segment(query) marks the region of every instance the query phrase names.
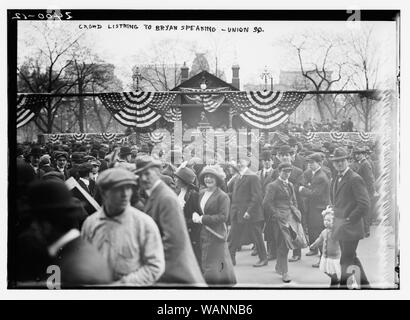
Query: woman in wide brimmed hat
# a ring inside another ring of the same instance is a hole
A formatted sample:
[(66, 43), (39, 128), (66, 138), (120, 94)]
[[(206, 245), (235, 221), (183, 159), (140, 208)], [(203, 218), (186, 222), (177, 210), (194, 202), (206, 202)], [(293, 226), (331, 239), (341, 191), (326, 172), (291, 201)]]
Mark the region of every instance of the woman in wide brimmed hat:
[(199, 212), (199, 208), (198, 193), (197, 188), (195, 184), (196, 176), (193, 170), (189, 168), (185, 167), (181, 167), (174, 173), (175, 177), (176, 191), (178, 195), (179, 200), (183, 209), (184, 214), (192, 247), (199, 265), (201, 266), (201, 252), (200, 237), (201, 227), (199, 224), (192, 222), (192, 216), (194, 212)]
[(194, 223), (202, 224), (202, 228), (200, 237), (201, 241), (202, 259), (202, 269), (206, 282), (210, 285), (219, 285), (224, 286), (236, 284), (236, 278), (228, 248), (227, 241), (227, 231), (226, 222), (229, 216), (230, 198), (220, 187), (224, 184), (225, 174), (220, 166), (216, 165), (204, 167), (199, 177), (199, 181), (207, 188), (201, 190), (199, 194), (199, 211), (201, 215), (194, 213), (192, 219)]

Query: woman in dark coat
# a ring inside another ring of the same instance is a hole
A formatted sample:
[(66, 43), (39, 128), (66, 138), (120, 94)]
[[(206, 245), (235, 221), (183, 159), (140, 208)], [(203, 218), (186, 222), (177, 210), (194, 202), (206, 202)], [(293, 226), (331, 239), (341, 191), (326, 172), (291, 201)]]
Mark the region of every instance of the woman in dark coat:
[(199, 177), (199, 181), (207, 188), (201, 190), (199, 194), (199, 204), (201, 216), (195, 212), (193, 215), (193, 222), (202, 224), (201, 236), (202, 264), (202, 268), (206, 282), (210, 285), (217, 285), (226, 286), (236, 284), (236, 278), (228, 248), (227, 241), (227, 229), (226, 224), (229, 214), (230, 201), (228, 195), (220, 189), (224, 182), (225, 174), (220, 166), (216, 165), (212, 165), (204, 168)]
[(200, 238), (201, 226), (197, 224), (192, 222), (192, 213), (200, 211), (199, 204), (197, 188), (195, 184), (196, 178), (194, 171), (187, 167), (183, 167), (176, 170), (175, 177), (176, 191), (183, 210), (192, 247), (197, 260), (200, 267), (201, 265), (201, 251)]

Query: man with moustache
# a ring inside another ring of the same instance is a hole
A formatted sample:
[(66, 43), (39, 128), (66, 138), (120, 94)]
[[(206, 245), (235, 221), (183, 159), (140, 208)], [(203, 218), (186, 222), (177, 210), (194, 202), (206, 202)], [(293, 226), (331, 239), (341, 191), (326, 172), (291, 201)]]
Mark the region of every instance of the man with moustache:
[(159, 285), (164, 284), (199, 286), (204, 285), (205, 281), (203, 277), (191, 244), (183, 212), (180, 202), (176, 193), (161, 180), (161, 161), (153, 159), (150, 155), (145, 155), (136, 158), (136, 169), (135, 174), (139, 175), (140, 185), (148, 197), (143, 210), (156, 222), (161, 234), (165, 257), (165, 272), (159, 280)]

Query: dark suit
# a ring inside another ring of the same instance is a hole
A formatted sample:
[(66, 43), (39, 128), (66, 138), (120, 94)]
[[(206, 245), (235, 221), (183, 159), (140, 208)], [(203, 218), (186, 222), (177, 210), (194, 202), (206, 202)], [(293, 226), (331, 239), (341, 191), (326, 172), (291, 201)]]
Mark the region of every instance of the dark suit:
[[(262, 231), (264, 220), (263, 210), (261, 205), (262, 199), (262, 190), (261, 183), (257, 175), (248, 169), (247, 169), (243, 175), (237, 179), (234, 185), (230, 214), (231, 226), (231, 232), (229, 248), (231, 254), (233, 257), (241, 245), (241, 237), (246, 225), (249, 227), (252, 237), (253, 242), (256, 246), (260, 260), (266, 260), (266, 250), (262, 235)], [(250, 216), (249, 220), (245, 220), (243, 216), (247, 212)]]
[[(204, 210), (200, 209), (202, 216), (201, 244), (202, 258), (202, 269), (204, 273), (204, 278), (208, 284), (225, 285), (231, 285), (236, 284), (236, 279), (231, 259), (226, 241), (219, 239), (204, 227), (207, 226), (226, 239), (227, 231), (225, 224), (229, 217), (229, 209), (230, 203), (229, 196), (219, 188), (210, 196), (204, 207)], [(199, 194), (198, 204), (199, 204), (206, 190), (201, 190)]]
[(162, 180), (149, 196), (144, 208), (144, 211), (153, 218), (159, 228), (163, 243), (165, 258), (165, 272), (159, 280), (159, 284), (162, 283), (199, 285), (203, 285), (205, 282), (203, 278), (192, 248), (182, 210), (176, 194)]
[(273, 250), (277, 258), (276, 270), (280, 273), (283, 274), (288, 272), (288, 253), (290, 248), (292, 248), (292, 242), (290, 232), (286, 226), (290, 221), (292, 213), (291, 206), (296, 206), (296, 201), (294, 189), (291, 182), (286, 186), (284, 182), (279, 179), (277, 179), (268, 185), (266, 193), (263, 200), (263, 206), (264, 210), (269, 216), (269, 225), (272, 225), (274, 242), (271, 243), (276, 246)]
[(89, 184), (88, 186), (80, 179), (77, 181), (80, 186), (92, 196), (94, 197), (96, 192), (96, 184), (94, 180), (89, 180)]
[(340, 260), (342, 272), (341, 279), (341, 285), (346, 285), (348, 277), (351, 275), (347, 273), (349, 267), (356, 266), (360, 269), (360, 273), (361, 277), (359, 282), (363, 285), (367, 285), (368, 283), (366, 276), (360, 261), (356, 255), (356, 250), (360, 239), (364, 238), (364, 231), (363, 218), (369, 209), (370, 203), (368, 194), (365, 183), (359, 175), (349, 168), (342, 179), (336, 178), (332, 181), (331, 190), (331, 199), (334, 206), (334, 215), (333, 238), (339, 241), (341, 249), (341, 260)]
[[(355, 171), (361, 176), (365, 183), (367, 188), (370, 200), (372, 202), (375, 191), (374, 185), (375, 181), (375, 180), (372, 167), (368, 159), (364, 159), (358, 163)], [(372, 215), (369, 207), (369, 210), (365, 216), (364, 219), (364, 223), (365, 231), (366, 233), (370, 232), (370, 227)], [(372, 208), (372, 204), (371, 202), (371, 206)]]
[(330, 204), (330, 180), (324, 171), (320, 169), (314, 174), (309, 168), (305, 173), (306, 180), (310, 182), (305, 186), (299, 194), (304, 198), (306, 198), (306, 211), (305, 211), (307, 223), (310, 244), (312, 243), (320, 236), (321, 232), (324, 228), (323, 219), (321, 212)]

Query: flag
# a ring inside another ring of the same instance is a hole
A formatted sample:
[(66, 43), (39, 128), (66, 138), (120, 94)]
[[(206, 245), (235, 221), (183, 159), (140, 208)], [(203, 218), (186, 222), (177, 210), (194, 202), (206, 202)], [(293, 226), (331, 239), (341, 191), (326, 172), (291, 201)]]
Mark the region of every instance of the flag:
[(181, 113), (179, 109), (171, 107), (171, 105), (175, 99), (176, 95), (175, 93), (164, 92), (149, 92), (137, 91), (135, 92), (109, 93), (98, 94), (100, 99), (104, 105), (114, 117), (117, 120), (122, 124), (126, 126), (139, 127), (147, 127), (158, 121), (163, 116), (168, 121), (176, 121), (181, 119)]
[(47, 102), (48, 97), (43, 95), (38, 95), (32, 94), (28, 95), (24, 94), (18, 95), (17, 104), (17, 129), (25, 125), (29, 122), (35, 117), (36, 117), (41, 109)]
[(205, 111), (209, 112), (213, 112), (222, 104), (226, 97), (222, 94), (210, 94), (213, 92), (217, 92), (229, 90), (229, 88), (225, 87), (220, 87), (222, 88), (207, 89), (203, 90), (201, 89), (183, 88), (179, 88), (184, 92), (196, 92), (203, 91), (211, 93), (209, 94), (202, 94), (186, 95), (187, 99), (198, 104), (202, 104), (204, 107)]
[(246, 122), (259, 129), (271, 129), (277, 126), (287, 120), (289, 116), (293, 113), (303, 100), (307, 93), (299, 92), (289, 92), (257, 91), (255, 92), (251, 91), (249, 92), (238, 92), (226, 93), (226, 98), (233, 104), (233, 113), (239, 114)]

